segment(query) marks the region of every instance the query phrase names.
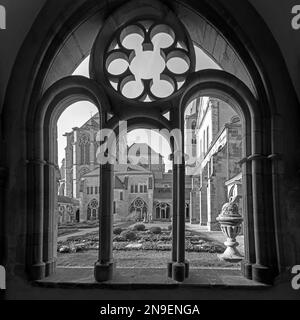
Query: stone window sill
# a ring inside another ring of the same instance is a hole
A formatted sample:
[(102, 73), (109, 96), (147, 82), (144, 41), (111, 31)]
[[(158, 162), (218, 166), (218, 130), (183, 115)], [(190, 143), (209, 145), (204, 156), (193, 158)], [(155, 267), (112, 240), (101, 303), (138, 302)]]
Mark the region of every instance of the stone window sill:
[(182, 283), (179, 283), (171, 279), (167, 278), (166, 269), (142, 268), (116, 268), (113, 280), (101, 283), (97, 283), (94, 279), (93, 271), (93, 267), (80, 268), (82, 267), (58, 267), (55, 274), (49, 277), (39, 281), (35, 281), (34, 285), (47, 288), (103, 288), (122, 289), (126, 290), (131, 289), (159, 289), (166, 289), (182, 287), (207, 287), (228, 288), (251, 289), (268, 288), (269, 286), (249, 280), (243, 277), (239, 270), (227, 269), (215, 269), (211, 268), (201, 269), (191, 269), (189, 278)]

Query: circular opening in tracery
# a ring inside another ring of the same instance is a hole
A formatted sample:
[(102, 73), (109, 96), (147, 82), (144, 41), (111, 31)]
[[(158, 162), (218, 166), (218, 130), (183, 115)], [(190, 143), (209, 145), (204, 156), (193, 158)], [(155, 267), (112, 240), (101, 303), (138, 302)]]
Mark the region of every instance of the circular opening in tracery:
[(169, 59), (167, 63), (167, 66), (170, 71), (176, 74), (181, 74), (186, 73), (189, 69), (189, 65), (187, 61), (179, 57), (176, 57)]
[(162, 79), (158, 82), (154, 82), (151, 88), (151, 91), (154, 96), (158, 98), (165, 98), (169, 96), (174, 93), (175, 89), (175, 85), (173, 84), (171, 79), (167, 78), (169, 79)]
[(129, 67), (129, 63), (126, 60), (122, 59), (115, 59), (108, 65), (107, 70), (110, 74), (115, 75), (120, 75), (125, 72), (128, 68)]
[(126, 27), (121, 33), (120, 36), (120, 41), (124, 48), (131, 50), (140, 50), (138, 49), (142, 47), (142, 44), (144, 40), (144, 31), (138, 26), (134, 25)]
[(139, 81), (125, 81), (125, 82), (121, 87), (121, 91), (122, 95), (130, 99), (135, 99), (142, 95), (144, 89), (143, 84)]
[(175, 40), (175, 34), (171, 27), (161, 24), (159, 25), (154, 26), (150, 33), (150, 37), (154, 46), (154, 47), (163, 49), (171, 47), (174, 44)]

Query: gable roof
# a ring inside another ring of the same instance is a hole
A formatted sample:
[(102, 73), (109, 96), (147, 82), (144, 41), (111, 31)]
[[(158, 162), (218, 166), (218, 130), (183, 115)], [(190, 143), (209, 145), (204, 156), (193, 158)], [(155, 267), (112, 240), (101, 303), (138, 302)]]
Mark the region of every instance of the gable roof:
[(114, 185), (114, 189), (118, 189), (122, 190), (126, 189), (125, 182), (123, 183), (118, 176), (115, 176)]
[[(124, 165), (122, 165), (118, 164), (114, 165), (114, 172), (118, 174), (152, 174), (152, 172), (146, 169), (139, 165), (126, 164)], [(99, 167), (81, 176), (86, 178), (91, 177), (95, 177), (99, 176)]]
[(58, 196), (58, 200), (57, 198), (58, 203), (62, 203), (75, 205), (78, 206), (80, 205), (79, 201), (73, 198), (68, 197), (64, 196)]
[(80, 127), (80, 129), (87, 130), (91, 129), (89, 128), (99, 129), (99, 113), (97, 113), (93, 116)]

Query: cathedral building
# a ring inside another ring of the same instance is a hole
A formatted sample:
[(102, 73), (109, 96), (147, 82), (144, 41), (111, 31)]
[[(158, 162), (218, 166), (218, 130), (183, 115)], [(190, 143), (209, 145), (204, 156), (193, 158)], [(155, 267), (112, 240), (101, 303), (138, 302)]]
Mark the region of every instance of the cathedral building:
[[(222, 207), (228, 200), (227, 182), (240, 174), (240, 164), (242, 148), (241, 124), (237, 113), (227, 104), (220, 100), (202, 97), (193, 101), (188, 108), (185, 119), (186, 137), (186, 152), (188, 159), (186, 166), (185, 211), (186, 222), (206, 226), (209, 231), (219, 231), (219, 225), (216, 219), (220, 212)], [(146, 143), (135, 143), (128, 148), (128, 154), (133, 154), (142, 161), (137, 164), (118, 164), (114, 165), (114, 193), (113, 212), (115, 221), (135, 220), (140, 221), (170, 221), (173, 213), (172, 206), (172, 172), (166, 172), (165, 166), (162, 155), (156, 152)], [(99, 117), (97, 113), (80, 128), (73, 128), (72, 132), (66, 133), (67, 143), (65, 150), (65, 158), (62, 162), (59, 196), (70, 199), (68, 208), (72, 208), (72, 202), (76, 201), (80, 203), (79, 218), (73, 215), (73, 220), (82, 221), (98, 219), (98, 209), (101, 201), (100, 196), (99, 177), (100, 171), (97, 161), (97, 149), (99, 145), (96, 139), (99, 126)], [(65, 219), (60, 218), (65, 206), (59, 205), (59, 222), (66, 222), (70, 220), (69, 215), (64, 215)]]
[[(139, 164), (132, 164), (129, 157), (128, 164), (116, 164), (114, 167), (114, 198), (113, 207), (114, 221), (124, 221), (128, 220), (137, 221), (170, 221), (173, 213), (172, 197), (173, 199), (172, 190), (173, 186), (172, 171), (167, 172), (162, 155), (153, 150), (147, 143), (135, 143), (128, 148), (128, 155), (134, 154), (136, 159), (140, 159)], [(66, 133), (67, 143), (65, 150), (65, 157), (62, 162), (60, 173), (61, 178), (59, 182), (59, 201), (69, 199), (67, 208), (59, 202), (58, 207), (59, 223), (69, 222), (71, 220), (81, 221), (94, 220), (98, 219), (98, 211), (100, 204), (100, 195), (99, 178), (100, 170), (97, 161), (97, 149), (99, 145), (96, 139), (99, 126), (99, 115), (97, 114), (90, 118), (81, 128), (73, 128), (72, 132)], [(185, 209), (186, 220), (189, 221), (190, 217), (190, 202), (191, 178), (189, 175), (186, 180), (186, 187), (185, 196), (186, 200)], [(80, 203), (78, 216), (78, 209), (74, 208), (77, 215), (62, 214), (67, 209), (72, 211), (74, 201)]]
[[(209, 231), (216, 231), (220, 228), (216, 218), (220, 214), (222, 207), (228, 200), (228, 182), (236, 177), (235, 184), (231, 181), (232, 188), (237, 183), (241, 184), (241, 166), (238, 164), (242, 157), (242, 128), (239, 116), (229, 105), (222, 101), (215, 99), (204, 97), (194, 101), (191, 107), (193, 111), (192, 115), (186, 118), (187, 123), (192, 122), (191, 144), (192, 151), (198, 155), (193, 166), (188, 167), (193, 179), (193, 187), (191, 193), (191, 223), (206, 226)], [(240, 207), (242, 202), (240, 201)]]

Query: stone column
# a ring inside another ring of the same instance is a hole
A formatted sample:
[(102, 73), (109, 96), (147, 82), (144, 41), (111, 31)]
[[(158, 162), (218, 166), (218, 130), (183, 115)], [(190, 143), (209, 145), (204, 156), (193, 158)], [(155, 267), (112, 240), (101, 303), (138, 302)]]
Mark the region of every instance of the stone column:
[(4, 248), (6, 241), (4, 229), (4, 221), (5, 217), (4, 212), (4, 195), (5, 185), (7, 177), (8, 172), (6, 168), (2, 167), (0, 167), (0, 212), (2, 213), (0, 216), (0, 265), (4, 265), (5, 254), (3, 253), (5, 252)]
[(49, 276), (54, 272), (55, 268), (56, 262), (54, 258), (54, 237), (55, 227), (54, 223), (56, 220), (54, 215), (56, 214), (55, 205), (57, 199), (55, 194), (56, 190), (56, 170), (55, 165), (47, 162), (44, 168), (45, 184), (44, 195), (45, 193), (44, 210), (44, 234), (43, 257), (46, 267), (45, 276)]
[[(267, 232), (274, 229), (272, 223), (268, 217), (269, 214), (266, 201), (264, 189), (265, 188), (263, 170), (265, 160), (266, 162), (266, 157), (260, 154), (256, 154), (249, 157), (248, 160), (252, 162), (252, 176), (253, 208), (253, 221), (254, 225), (255, 249), (256, 263), (252, 267), (252, 278), (256, 281), (268, 284), (272, 284), (275, 276), (275, 270), (271, 267), (269, 259), (270, 253), (274, 250), (273, 245), (270, 241), (271, 235)], [(268, 209), (272, 211), (272, 208)]]
[(177, 186), (178, 184), (177, 193), (177, 259), (175, 263), (172, 268), (173, 279), (179, 282), (183, 282), (186, 277), (188, 277), (189, 266), (187, 261), (185, 261), (185, 156), (183, 152), (181, 164), (178, 164), (177, 169)]
[(94, 141), (91, 141), (90, 144), (90, 165), (93, 166), (94, 169), (95, 163), (95, 146)]
[(210, 177), (209, 175), (207, 182), (207, 222), (208, 230), (211, 231), (215, 231), (213, 227), (213, 213), (215, 210), (215, 200), (216, 202), (215, 192), (214, 177)]
[(199, 198), (200, 204), (200, 225), (203, 226), (207, 226), (208, 221), (207, 206), (207, 172), (206, 167), (202, 169), (201, 174), (201, 178), (200, 176), (201, 181), (200, 186), (200, 200)]
[(74, 132), (73, 152), (73, 174), (72, 179), (73, 189), (72, 187), (73, 192), (72, 197), (75, 198), (79, 198), (78, 178), (78, 171), (77, 173), (78, 168), (80, 152), (79, 149), (79, 132), (78, 128), (73, 128)]
[(252, 278), (252, 267), (255, 262), (255, 241), (254, 236), (253, 213), (253, 196), (251, 191), (252, 189), (252, 180), (251, 163), (247, 162), (247, 158), (241, 161), (242, 177), (242, 202), (244, 225), (244, 241), (246, 245), (244, 247), (245, 252), (244, 255), (244, 259), (241, 263), (241, 267), (243, 275), (247, 278), (251, 280)]
[(177, 173), (178, 169), (176, 163), (175, 165), (174, 157), (172, 157), (173, 165), (172, 163), (173, 177), (173, 181), (172, 186), (173, 184), (172, 194), (173, 192), (172, 201), (172, 245), (171, 262), (168, 263), (168, 277), (172, 278), (172, 267), (175, 262), (176, 264), (177, 258), (177, 196), (178, 192), (177, 187), (178, 189), (177, 180)]
[(190, 218), (191, 224), (199, 224), (200, 222), (200, 194), (199, 190), (195, 189), (191, 191), (190, 196), (190, 212), (191, 220)]
[(112, 243), (113, 215), (112, 209), (113, 201), (113, 185), (112, 181), (113, 177), (113, 165), (106, 163), (108, 164), (102, 164), (100, 168), (100, 191), (101, 189), (99, 220), (99, 258), (95, 265), (94, 274), (96, 281), (101, 282), (111, 280), (113, 276), (113, 267), (114, 265), (113, 260)]
[(45, 277), (45, 264), (43, 260), (43, 256), (44, 214), (44, 168), (45, 162), (40, 159), (34, 159), (28, 161), (28, 183), (27, 192), (29, 193), (30, 197), (28, 201), (28, 210), (30, 225), (29, 223), (30, 228), (31, 226), (29, 243), (32, 250), (32, 255), (30, 261), (29, 270), (30, 278), (33, 280), (40, 280)]

